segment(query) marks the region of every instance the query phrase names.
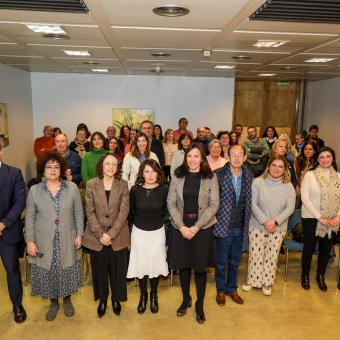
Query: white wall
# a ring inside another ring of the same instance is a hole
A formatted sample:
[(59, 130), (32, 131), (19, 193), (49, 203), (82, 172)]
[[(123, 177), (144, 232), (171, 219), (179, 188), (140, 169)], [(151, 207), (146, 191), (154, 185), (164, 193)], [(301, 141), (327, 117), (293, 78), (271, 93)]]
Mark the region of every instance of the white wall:
[(32, 108), (31, 85), (31, 77), (29, 72), (15, 68), (0, 64), (0, 103), (7, 103), (9, 132), (9, 146), (4, 149), (3, 162), (21, 168), (26, 181), (35, 175), (34, 166), (35, 158), (33, 152), (33, 121)]
[(320, 138), (324, 139), (326, 145), (335, 149), (337, 156), (337, 161), (339, 164), (340, 158), (340, 78), (335, 78), (333, 79), (319, 81), (309, 82), (307, 86), (305, 115), (304, 124), (305, 130), (309, 129), (310, 125), (315, 124), (319, 125), (319, 134)]
[(103, 75), (63, 74), (32, 73), (32, 86), (34, 121), (34, 137), (40, 136), (44, 125), (49, 124), (60, 127), (69, 137), (73, 138), (77, 124), (84, 121), (93, 133), (96, 130), (105, 131), (107, 125), (112, 122), (112, 108), (155, 108), (155, 122), (166, 128), (170, 127), (177, 128), (178, 119), (182, 116), (186, 116), (189, 121), (189, 129), (194, 130), (201, 125), (210, 126), (213, 131), (231, 128), (234, 96), (234, 79), (228, 78), (171, 77), (161, 76), (125, 76)]

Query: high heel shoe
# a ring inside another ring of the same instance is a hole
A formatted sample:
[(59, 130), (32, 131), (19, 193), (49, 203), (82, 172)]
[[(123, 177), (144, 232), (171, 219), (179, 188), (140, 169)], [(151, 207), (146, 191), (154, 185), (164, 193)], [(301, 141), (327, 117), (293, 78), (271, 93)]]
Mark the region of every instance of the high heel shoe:
[(119, 301), (113, 301), (112, 299), (112, 305), (113, 313), (118, 316), (120, 315), (121, 311), (121, 305)]
[(316, 280), (318, 284), (319, 289), (324, 292), (326, 292), (328, 288), (325, 282), (325, 280), (324, 276), (323, 276), (319, 274), (317, 274), (316, 279)]
[(192, 304), (192, 299), (190, 295), (189, 297), (189, 301), (187, 302), (183, 301), (181, 305), (178, 309), (177, 312), (177, 316), (180, 317), (184, 316), (187, 312), (187, 309), (190, 308), (191, 308)]
[(301, 285), (303, 289), (308, 290), (310, 289), (309, 276), (305, 274), (302, 274), (301, 277)]
[(150, 309), (153, 314), (159, 313), (158, 312), (159, 308), (158, 303), (158, 299), (157, 292), (150, 292)]
[(145, 312), (147, 304), (148, 298), (148, 294), (146, 291), (145, 293), (141, 293), (139, 303), (137, 309), (137, 310), (139, 314), (143, 314)]
[(205, 315), (203, 309), (203, 307), (201, 311), (198, 311), (197, 305), (197, 301), (195, 304), (196, 320), (199, 324), (203, 324), (206, 320)]
[(106, 313), (107, 301), (100, 301), (98, 306), (97, 309), (97, 314), (99, 318), (102, 318), (105, 314)]

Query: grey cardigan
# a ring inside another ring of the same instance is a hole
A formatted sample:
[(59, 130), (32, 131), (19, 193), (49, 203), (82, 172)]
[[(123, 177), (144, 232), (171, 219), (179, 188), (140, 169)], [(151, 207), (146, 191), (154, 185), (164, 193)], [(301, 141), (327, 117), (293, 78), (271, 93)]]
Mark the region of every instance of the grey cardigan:
[[(219, 207), (219, 184), (215, 173), (211, 179), (201, 179), (199, 192), (198, 203), (199, 209), (198, 216), (198, 220), (194, 225), (199, 229), (206, 229), (215, 224), (217, 220), (215, 216)], [(178, 229), (184, 225), (183, 218), (184, 201), (183, 200), (183, 189), (185, 178), (177, 178), (175, 175), (171, 180), (167, 201), (171, 222), (174, 227)]]
[[(56, 229), (56, 211), (49, 193), (46, 189), (43, 188), (43, 182), (31, 187), (27, 197), (26, 208), (25, 233), (26, 242), (35, 242), (39, 252), (44, 255), (41, 257), (29, 257), (29, 263), (35, 264), (48, 270), (50, 269), (53, 252), (53, 241)], [(64, 181), (66, 185), (62, 191), (60, 200), (61, 202), (59, 222), (59, 227), (61, 258), (61, 267), (64, 269), (74, 264), (76, 260), (80, 258), (80, 251), (75, 249), (74, 241), (77, 236), (82, 236), (84, 229), (84, 215), (79, 190), (75, 183)]]

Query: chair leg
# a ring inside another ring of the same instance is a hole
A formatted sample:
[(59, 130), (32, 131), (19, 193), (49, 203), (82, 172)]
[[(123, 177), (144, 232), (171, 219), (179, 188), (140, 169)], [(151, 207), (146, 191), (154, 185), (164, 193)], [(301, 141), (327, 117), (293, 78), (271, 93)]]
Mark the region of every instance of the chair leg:
[(24, 279), (24, 286), (27, 286), (28, 284), (28, 273), (29, 267), (27, 255), (25, 252), (24, 259), (24, 266), (25, 270)]
[(170, 269), (170, 286), (173, 286), (173, 269)]
[(285, 250), (286, 263), (285, 261), (285, 282), (287, 282), (288, 272), (288, 254), (289, 252), (287, 247)]

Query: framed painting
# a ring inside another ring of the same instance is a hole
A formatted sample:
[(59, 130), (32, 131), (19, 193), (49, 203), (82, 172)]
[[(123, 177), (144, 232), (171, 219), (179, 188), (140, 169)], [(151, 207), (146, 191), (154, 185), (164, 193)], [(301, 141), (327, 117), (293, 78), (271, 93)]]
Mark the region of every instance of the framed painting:
[(131, 127), (131, 128), (135, 128), (139, 129), (141, 123), (145, 120), (149, 120), (154, 123), (154, 109), (148, 108), (112, 108), (112, 118), (113, 124), (119, 134), (121, 126), (127, 125)]
[(8, 146), (9, 144), (9, 136), (8, 123), (8, 119), (7, 104), (5, 103), (0, 103), (0, 143), (4, 146)]

